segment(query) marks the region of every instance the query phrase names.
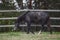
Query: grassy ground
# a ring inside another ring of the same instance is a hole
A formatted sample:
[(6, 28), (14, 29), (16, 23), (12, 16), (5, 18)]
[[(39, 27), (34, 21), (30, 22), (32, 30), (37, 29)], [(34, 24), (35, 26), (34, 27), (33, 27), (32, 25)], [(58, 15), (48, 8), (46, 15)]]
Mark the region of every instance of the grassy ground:
[(7, 33), (0, 33), (0, 40), (60, 40), (60, 32), (55, 32), (52, 34), (47, 33), (49, 32), (43, 32), (43, 33), (38, 35), (38, 32), (35, 32), (35, 34), (29, 33), (31, 34), (27, 34), (24, 32), (9, 32)]

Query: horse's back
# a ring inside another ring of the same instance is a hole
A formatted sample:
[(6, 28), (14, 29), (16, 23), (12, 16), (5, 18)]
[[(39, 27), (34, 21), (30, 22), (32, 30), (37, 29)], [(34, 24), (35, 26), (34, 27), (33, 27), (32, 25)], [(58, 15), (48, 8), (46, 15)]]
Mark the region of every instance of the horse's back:
[(26, 16), (27, 16), (26, 19), (28, 21), (36, 22), (37, 23), (43, 21), (43, 23), (46, 22), (47, 24), (46, 20), (47, 22), (49, 18), (48, 13), (44, 12), (36, 11), (31, 11), (33, 12), (29, 12)]
[(48, 17), (49, 16), (47, 12), (35, 11), (31, 11), (33, 12), (30, 12), (26, 15), (28, 16), (34, 18), (32, 17), (44, 18)]

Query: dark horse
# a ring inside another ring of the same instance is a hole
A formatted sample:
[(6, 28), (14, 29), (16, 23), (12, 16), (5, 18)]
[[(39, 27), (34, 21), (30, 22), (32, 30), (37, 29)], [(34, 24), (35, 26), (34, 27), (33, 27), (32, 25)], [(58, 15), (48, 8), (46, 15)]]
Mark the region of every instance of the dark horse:
[(15, 30), (18, 28), (19, 28), (19, 24), (23, 21), (25, 21), (27, 24), (27, 33), (29, 33), (31, 31), (33, 33), (34, 33), (33, 30), (30, 30), (31, 28), (31, 23), (40, 23), (41, 25), (41, 32), (44, 28), (45, 23), (46, 24), (50, 33), (52, 33), (52, 30), (50, 26), (50, 18), (47, 12), (35, 11), (29, 11), (27, 12), (23, 15), (18, 17), (15, 23), (14, 31)]

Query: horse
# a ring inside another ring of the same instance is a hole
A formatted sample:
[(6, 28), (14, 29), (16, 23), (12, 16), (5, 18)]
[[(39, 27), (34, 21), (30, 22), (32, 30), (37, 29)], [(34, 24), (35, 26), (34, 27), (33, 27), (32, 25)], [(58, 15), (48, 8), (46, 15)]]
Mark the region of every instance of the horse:
[(15, 31), (18, 27), (19, 29), (19, 24), (23, 21), (25, 21), (27, 24), (27, 34), (29, 34), (29, 32), (35, 33), (34, 32), (33, 30), (29, 30), (32, 28), (31, 25), (32, 23), (36, 23), (36, 24), (40, 23), (41, 27), (41, 33), (43, 31), (44, 27), (45, 23), (46, 24), (48, 29), (51, 35), (52, 33), (52, 29), (50, 25), (50, 17), (47, 12), (41, 11), (29, 11), (25, 13), (23, 14), (25, 15), (19, 16), (18, 17), (16, 21), (15, 20), (15, 25), (14, 29)]

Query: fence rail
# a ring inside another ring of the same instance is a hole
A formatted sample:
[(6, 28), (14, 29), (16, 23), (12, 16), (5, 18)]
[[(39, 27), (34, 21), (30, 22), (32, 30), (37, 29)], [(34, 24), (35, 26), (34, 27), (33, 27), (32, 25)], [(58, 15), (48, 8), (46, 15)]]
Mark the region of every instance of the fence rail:
[[(0, 18), (0, 20), (10, 20), (17, 19), (17, 17), (8, 17), (4, 18)], [(60, 20), (60, 17), (50, 17), (50, 19), (52, 19), (57, 20), (55, 19)]]
[(41, 11), (52, 12), (60, 12), (60, 10), (45, 10), (33, 9), (23, 9), (21, 10), (0, 10), (0, 12), (16, 12), (27, 11)]
[[(60, 10), (37, 10), (33, 9), (35, 10), (29, 9), (25, 9), (23, 10), (0, 10), (0, 12), (16, 12), (27, 11), (41, 11), (52, 12), (60, 12)], [(17, 19), (17, 17), (9, 17), (5, 18), (0, 18), (0, 20), (6, 20)], [(14, 27), (14, 25), (0, 25), (0, 27)], [(52, 19), (57, 20), (55, 19), (59, 20), (58, 19), (60, 20), (60, 17), (50, 17), (50, 19)], [(51, 27), (60, 27), (60, 25), (51, 25)], [(33, 26), (42, 26), (40, 25), (30, 25)], [(21, 25), (19, 26), (23, 26), (23, 27), (28, 25)]]
[[(0, 27), (15, 27), (15, 25), (0, 25)], [(60, 27), (60, 25), (51, 25), (51, 27)], [(19, 25), (22, 27), (26, 27), (28, 25), (23, 24), (25, 25)], [(32, 26), (36, 26), (37, 27), (42, 25), (30, 25)], [(47, 26), (46, 24), (45, 26)]]

